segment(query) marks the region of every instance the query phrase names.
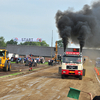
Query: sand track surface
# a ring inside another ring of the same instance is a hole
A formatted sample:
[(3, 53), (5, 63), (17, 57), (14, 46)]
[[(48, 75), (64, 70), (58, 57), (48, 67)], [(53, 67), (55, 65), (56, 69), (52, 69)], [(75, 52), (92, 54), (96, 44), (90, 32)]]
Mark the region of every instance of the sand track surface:
[[(75, 100), (67, 97), (67, 96), (69, 89), (69, 87), (72, 87), (86, 92), (90, 92), (94, 95), (92, 96), (99, 95), (100, 95), (100, 84), (97, 80), (96, 78), (93, 64), (86, 63), (85, 62), (84, 67), (86, 70), (86, 75), (82, 77), (84, 78), (81, 80), (78, 79), (80, 78), (70, 77), (69, 77), (65, 79), (61, 79), (61, 75), (58, 72), (58, 68), (60, 65), (55, 66), (51, 67), (46, 68), (48, 69), (43, 69), (38, 71), (23, 75), (13, 77), (1, 78), (0, 81), (0, 100)], [(90, 96), (88, 94), (81, 92), (80, 95), (79, 100), (90, 100)]]

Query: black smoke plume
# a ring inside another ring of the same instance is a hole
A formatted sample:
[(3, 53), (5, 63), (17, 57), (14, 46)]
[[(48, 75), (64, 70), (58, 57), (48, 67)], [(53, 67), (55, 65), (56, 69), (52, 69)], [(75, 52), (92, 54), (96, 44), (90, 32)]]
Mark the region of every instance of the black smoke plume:
[(90, 47), (95, 48), (100, 47), (100, 0), (96, 2), (94, 2), (91, 6), (87, 5), (84, 5), (83, 9), (77, 12), (75, 12), (68, 10), (63, 12), (59, 10), (56, 14), (56, 25), (58, 29), (59, 34), (62, 39), (64, 46), (64, 52), (66, 49), (66, 47), (68, 43), (69, 39), (76, 44), (80, 44), (80, 46), (81, 52), (83, 47)]

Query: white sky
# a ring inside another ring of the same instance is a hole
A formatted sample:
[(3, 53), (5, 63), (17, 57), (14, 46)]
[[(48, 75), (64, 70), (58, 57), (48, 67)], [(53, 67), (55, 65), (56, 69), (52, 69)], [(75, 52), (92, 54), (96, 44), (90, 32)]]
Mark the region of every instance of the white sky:
[(5, 39), (5, 41), (8, 41), (16, 37), (19, 38), (42, 38), (42, 40), (45, 40), (47, 44), (51, 45), (52, 29), (53, 31), (53, 46), (55, 46), (55, 42), (56, 40), (60, 40), (59, 35), (57, 31), (56, 25), (55, 22), (55, 16), (58, 10), (64, 11), (68, 9), (70, 7), (74, 9), (74, 11), (78, 11), (82, 9), (85, 4), (91, 5), (91, 4), (93, 0), (0, 0), (0, 36), (3, 36)]

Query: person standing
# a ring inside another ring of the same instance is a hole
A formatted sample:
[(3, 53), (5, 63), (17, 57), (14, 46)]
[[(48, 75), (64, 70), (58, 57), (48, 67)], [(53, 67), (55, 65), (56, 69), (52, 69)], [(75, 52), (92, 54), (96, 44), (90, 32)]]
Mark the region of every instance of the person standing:
[(29, 72), (31, 70), (32, 72), (32, 67), (33, 61), (32, 58), (29, 62)]

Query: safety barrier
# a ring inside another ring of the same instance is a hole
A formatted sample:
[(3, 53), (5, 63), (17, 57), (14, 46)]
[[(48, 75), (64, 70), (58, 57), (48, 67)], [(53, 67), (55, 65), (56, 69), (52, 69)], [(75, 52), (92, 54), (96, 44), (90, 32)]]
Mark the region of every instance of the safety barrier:
[(97, 75), (100, 75), (98, 70), (95, 66), (94, 69), (96, 71)]

